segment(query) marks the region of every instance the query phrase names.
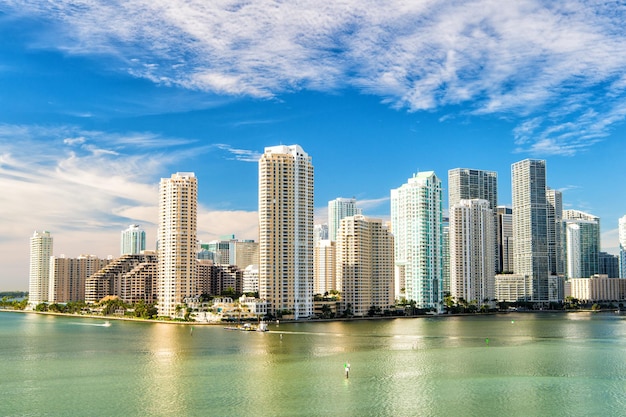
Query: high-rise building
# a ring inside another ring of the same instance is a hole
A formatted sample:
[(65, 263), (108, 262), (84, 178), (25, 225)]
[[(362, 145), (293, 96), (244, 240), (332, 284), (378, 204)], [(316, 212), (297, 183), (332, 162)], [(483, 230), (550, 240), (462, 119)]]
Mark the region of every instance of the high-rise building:
[(405, 295), (398, 293), (399, 297), (405, 296), (406, 299), (415, 301), (418, 308), (429, 309), (442, 309), (443, 295), (442, 216), (442, 187), (440, 179), (431, 171), (417, 173), (399, 188), (391, 190), (391, 216), (392, 232), (394, 236), (396, 279), (400, 287), (405, 289)]
[(33, 235), (30, 239), (30, 257), (29, 280), (29, 305), (33, 307), (41, 303), (48, 301), (49, 289), (49, 281), (50, 259), (53, 253), (53, 239), (49, 231), (45, 231), (41, 232), (35, 231)]
[(297, 319), (313, 316), (313, 271), (314, 171), (311, 158), (299, 145), (266, 147), (259, 164), (259, 296), (268, 301), (270, 314), (280, 312)]
[(497, 173), (493, 171), (480, 170), (463, 168), (456, 168), (448, 171), (448, 205), (451, 207), (460, 202), (461, 199), (481, 199), (489, 201), (489, 207), (494, 211), (496, 210), (498, 198), (497, 189)]
[(545, 302), (549, 301), (549, 279), (548, 244), (546, 188), (546, 161), (528, 159), (512, 164), (512, 194), (513, 232), (514, 242), (513, 255), (514, 273), (525, 277), (531, 282), (528, 286), (531, 290), (527, 297), (529, 301)]
[(236, 265), (241, 269), (243, 269), (250, 265), (258, 265), (259, 261), (259, 244), (253, 240), (232, 240), (230, 243), (230, 251), (229, 256), (230, 264)]
[(498, 273), (509, 273), (513, 272), (513, 248), (512, 209), (504, 206), (498, 206), (496, 210), (497, 211), (496, 219), (497, 223), (496, 227), (497, 231), (496, 235), (498, 250)]
[(626, 280), (626, 215), (619, 219), (618, 224), (619, 253), (619, 277)]
[(600, 219), (593, 215), (576, 210), (564, 210), (562, 223), (565, 245), (565, 251), (566, 273), (568, 278), (587, 278), (599, 273), (600, 231)]
[[(487, 200), (495, 218), (498, 197), (497, 190), (497, 172), (491, 171), (462, 168), (456, 168), (448, 171), (448, 206), (450, 210), (454, 206), (462, 200), (477, 199)], [(497, 245), (496, 228), (496, 219), (492, 223), (493, 230), (492, 231), (494, 248), (492, 252), (495, 260), (491, 263), (494, 267), (494, 275), (499, 264)], [(450, 221), (453, 222), (453, 214), (450, 212)]]
[(494, 216), (489, 201), (481, 199), (461, 199), (459, 202), (450, 207), (450, 253), (451, 295), (459, 299), (463, 298), (466, 302), (475, 302), (479, 304), (489, 302), (495, 297), (494, 236), (493, 230)]
[(619, 256), (614, 255), (606, 252), (599, 252), (599, 275), (605, 275), (610, 278), (619, 278)]
[(329, 238), (329, 231), (328, 224), (324, 223), (325, 224), (315, 224), (314, 227), (314, 243), (321, 240), (328, 240)]
[(50, 269), (49, 292), (48, 301), (51, 303), (65, 303), (70, 302), (85, 301), (85, 286), (88, 278), (106, 266), (110, 261), (110, 259), (100, 259), (96, 256), (92, 255), (82, 255), (76, 258), (67, 258), (64, 256), (50, 258)]
[(563, 216), (562, 197), (562, 193), (557, 190), (547, 188), (546, 192), (547, 214), (547, 230), (548, 234), (547, 238), (549, 270), (550, 275), (562, 276), (565, 272), (564, 261), (564, 251), (562, 243), (561, 234), (562, 230), (561, 225), (561, 221)]
[(341, 308), (344, 313), (348, 311), (355, 316), (364, 316), (370, 314), (370, 309), (374, 309), (372, 313), (380, 314), (394, 306), (394, 280), (393, 237), (380, 219), (372, 219), (359, 215), (342, 218), (337, 234), (337, 280), (341, 286)]
[(117, 296), (126, 303), (135, 303), (141, 301), (152, 303), (157, 301), (156, 290), (157, 285), (158, 267), (157, 255), (155, 251), (145, 251), (140, 254), (124, 255), (107, 263), (103, 268), (88, 277), (85, 282), (85, 301), (90, 304), (100, 302), (105, 296)]
[(320, 240), (315, 243), (314, 250), (314, 294), (324, 294), (333, 290), (339, 290), (336, 281), (336, 245), (334, 241), (328, 240)]
[(356, 205), (356, 199), (352, 198), (337, 198), (328, 202), (328, 230), (329, 238), (332, 242), (336, 240), (337, 231), (340, 225), (341, 220), (346, 217), (361, 214), (361, 210)]
[(145, 231), (140, 228), (139, 225), (133, 224), (135, 225), (130, 225), (127, 229), (121, 232), (121, 255), (130, 254), (139, 254), (146, 249), (146, 238)]
[(443, 291), (444, 296), (451, 292), (451, 284), (450, 279), (451, 275), (450, 270), (450, 252), (449, 217), (442, 217), (442, 269)]
[(197, 296), (197, 270), (196, 251), (197, 229), (197, 180), (193, 173), (178, 172), (169, 178), (162, 178), (160, 185), (158, 243), (157, 241), (158, 264), (157, 305), (159, 316), (176, 316), (176, 307), (183, 304), (184, 298)]

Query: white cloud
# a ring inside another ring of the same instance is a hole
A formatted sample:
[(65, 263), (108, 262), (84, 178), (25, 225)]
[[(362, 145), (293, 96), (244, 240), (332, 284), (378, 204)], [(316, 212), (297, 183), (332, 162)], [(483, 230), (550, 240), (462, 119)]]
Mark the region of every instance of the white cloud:
[[(35, 1), (5, 1), (14, 14), (36, 14), (58, 23), (54, 37), (47, 33), (33, 46), (58, 48), (72, 54), (107, 55), (118, 59), (130, 74), (160, 83), (230, 95), (265, 97), (301, 89), (324, 91), (352, 86), (382, 97), (390, 105), (415, 111), (457, 104), (470, 104), (476, 114), (494, 113), (505, 116), (511, 113), (529, 117), (514, 133), (521, 152), (570, 155), (589, 147), (625, 118), (626, 58), (622, 26), (626, 11), (625, 5), (567, 1), (543, 2), (536, 0), (522, 0), (508, 3), (505, 8), (499, 0), (409, 2), (394, 0), (382, 4), (376, 0), (347, 0), (332, 2), (305, 0), (278, 3), (268, 0), (249, 2), (208, 2), (173, 0), (94, 1), (77, 6), (69, 0), (50, 3)], [(592, 98), (581, 93), (594, 90)]]
[[(158, 196), (158, 177), (169, 165), (189, 157), (214, 150), (214, 145), (189, 146), (177, 151), (176, 146), (180, 141), (147, 133), (121, 134), (109, 135), (95, 131), (81, 131), (71, 126), (49, 127), (0, 125), (0, 220), (3, 232), (0, 238), (0, 252), (2, 256), (2, 272), (0, 276), (4, 287), (9, 285), (24, 289), (27, 285), (28, 251), (28, 238), (34, 230), (49, 230), (54, 236), (54, 253), (75, 256), (92, 251), (100, 257), (119, 254), (119, 233), (132, 223), (139, 223), (147, 230), (148, 242), (155, 242)], [(245, 212), (217, 212), (201, 207), (199, 225), (204, 235), (215, 237), (235, 232), (243, 238), (256, 238), (257, 214)], [(220, 146), (241, 160), (254, 157), (253, 152), (234, 148), (221, 144)], [(143, 151), (150, 143), (150, 155)], [(159, 154), (160, 148), (169, 150)]]

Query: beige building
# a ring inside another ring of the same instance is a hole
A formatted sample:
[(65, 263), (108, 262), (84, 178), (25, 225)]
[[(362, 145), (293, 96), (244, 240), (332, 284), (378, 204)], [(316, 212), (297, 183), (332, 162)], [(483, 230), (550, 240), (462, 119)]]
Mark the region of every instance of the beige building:
[(328, 240), (320, 240), (316, 242), (314, 250), (314, 294), (324, 294), (333, 290), (338, 290), (336, 279), (336, 245), (334, 241)]
[(596, 274), (588, 278), (576, 278), (568, 279), (565, 283), (565, 297), (571, 296), (585, 303), (620, 301), (626, 300), (626, 280), (622, 279), (610, 278), (606, 275), (602, 274)]
[(50, 257), (49, 288), (48, 302), (53, 303), (63, 303), (81, 301), (85, 301), (85, 286), (88, 278), (106, 266), (110, 261), (110, 259), (100, 259), (96, 256), (92, 255), (82, 255), (76, 258), (54, 257)]
[(231, 251), (233, 255), (230, 263), (237, 266), (241, 269), (245, 269), (248, 265), (258, 265), (259, 261), (259, 243), (252, 240), (239, 240), (235, 241), (231, 241)]
[(462, 199), (450, 207), (449, 241), (450, 247), (450, 270), (451, 294), (458, 300), (462, 298), (469, 302), (476, 301), (478, 304), (491, 301), (495, 296), (495, 282), (494, 275), (496, 258), (494, 254), (495, 249), (494, 216), (489, 201), (482, 199)]
[(371, 219), (361, 215), (342, 218), (337, 235), (337, 283), (341, 289), (341, 314), (349, 308), (354, 316), (363, 316), (367, 315), (371, 307), (379, 308), (381, 312), (394, 305), (394, 273), (393, 238), (388, 228), (384, 226), (381, 219)]
[(268, 301), (270, 313), (280, 312), (295, 319), (311, 317), (313, 313), (313, 269), (314, 171), (311, 158), (299, 145), (283, 146), (266, 147), (259, 164), (259, 296)]
[(156, 302), (157, 265), (158, 266), (156, 252), (145, 250), (143, 254), (132, 255), (128, 254), (113, 260), (97, 272), (87, 278), (85, 284), (85, 301), (90, 304), (98, 302), (107, 296), (118, 296), (123, 302), (132, 303), (143, 301), (149, 303)]
[(185, 298), (198, 295), (197, 278), (196, 246), (197, 236), (197, 180), (193, 173), (178, 172), (170, 177), (161, 179), (159, 193), (159, 221), (157, 246), (158, 260), (157, 304), (159, 316), (175, 317), (176, 307), (183, 304)]

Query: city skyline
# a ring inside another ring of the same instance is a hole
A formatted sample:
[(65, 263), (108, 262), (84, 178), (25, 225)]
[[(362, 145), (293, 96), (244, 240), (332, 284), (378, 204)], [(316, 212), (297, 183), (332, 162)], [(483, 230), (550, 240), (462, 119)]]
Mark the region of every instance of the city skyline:
[[(13, 290), (28, 288), (29, 237), (35, 230), (49, 230), (54, 237), (54, 256), (92, 254), (102, 258), (119, 253), (119, 233), (130, 224), (140, 224), (146, 232), (146, 249), (155, 249), (159, 179), (175, 172), (195, 172), (199, 179), (198, 236), (204, 242), (234, 233), (238, 239), (258, 239), (257, 162), (265, 147), (296, 142), (311, 155), (315, 169), (316, 224), (325, 221), (328, 201), (338, 198), (354, 198), (367, 217), (389, 219), (389, 191), (417, 172), (432, 171), (445, 180), (448, 170), (460, 167), (498, 172), (498, 204), (511, 206), (510, 165), (527, 157), (547, 160), (547, 186), (563, 193), (563, 208), (580, 210), (601, 217), (602, 251), (618, 253), (618, 219), (626, 214), (626, 195), (621, 168), (625, 147), (626, 57), (622, 24), (625, 6), (568, 2), (567, 6), (530, 1), (515, 2), (504, 14), (496, 2), (401, 5), (308, 3), (232, 7), (168, 2), (168, 13), (156, 3), (149, 5), (125, 2), (123, 15), (107, 2), (94, 2), (84, 8), (42, 3), (1, 1), (0, 14), (0, 50), (4, 58), (0, 68), (3, 90), (0, 100), (0, 220), (3, 232), (0, 242), (0, 289)], [(444, 180), (444, 208), (448, 208), (447, 185)]]

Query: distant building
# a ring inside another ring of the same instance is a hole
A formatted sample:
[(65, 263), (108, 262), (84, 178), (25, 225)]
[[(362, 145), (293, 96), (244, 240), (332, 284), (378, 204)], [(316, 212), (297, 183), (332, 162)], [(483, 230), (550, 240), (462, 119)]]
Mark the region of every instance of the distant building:
[(243, 271), (243, 293), (258, 293), (259, 289), (259, 272), (258, 265), (248, 265)]
[(326, 224), (315, 224), (314, 227), (314, 246), (317, 241), (324, 240), (328, 240), (329, 238), (329, 229), (328, 224), (324, 223)]
[(600, 221), (598, 217), (576, 210), (563, 210), (563, 231), (565, 251), (566, 273), (568, 278), (585, 278), (599, 273), (600, 231)]
[(618, 226), (619, 246), (619, 277), (626, 280), (626, 215), (619, 218)]
[(141, 254), (124, 255), (107, 263), (104, 267), (89, 276), (85, 282), (85, 301), (91, 304), (100, 302), (105, 296), (117, 296), (126, 303), (135, 303), (141, 301), (148, 303), (157, 302), (157, 272), (158, 262), (156, 252), (152, 251), (145, 251)]
[(513, 263), (513, 249), (514, 243), (512, 225), (512, 209), (502, 206), (498, 206), (496, 210), (497, 212), (496, 219), (497, 223), (496, 226), (497, 232), (496, 232), (498, 252), (498, 273), (512, 273), (514, 268)]
[(316, 242), (314, 249), (314, 286), (313, 290), (314, 294), (324, 294), (329, 291), (338, 289), (336, 279), (336, 242), (329, 240), (321, 240)]
[(243, 269), (250, 265), (258, 265), (259, 261), (259, 243), (252, 240), (232, 240), (230, 243), (230, 252), (229, 257), (230, 263), (237, 266), (241, 269)]
[[(391, 220), (395, 249), (395, 262), (397, 286), (405, 289), (406, 299), (415, 301), (418, 308), (429, 309), (442, 309), (443, 297), (443, 287), (442, 218), (443, 214), (442, 201), (442, 186), (440, 180), (433, 171), (417, 173), (399, 188), (391, 190)], [(402, 293), (397, 295), (403, 297)]]
[(259, 297), (268, 301), (270, 314), (282, 313), (295, 319), (307, 318), (313, 316), (313, 271), (314, 171), (311, 158), (299, 145), (283, 146), (266, 147), (259, 164)]
[(599, 252), (599, 275), (606, 275), (610, 278), (619, 278), (619, 256), (614, 255), (606, 252)]
[(235, 293), (243, 293), (243, 281), (244, 271), (235, 265), (218, 265), (214, 264), (210, 261), (201, 261), (198, 265), (198, 281), (200, 294), (204, 294), (212, 296), (221, 295), (228, 290), (231, 290)]
[(451, 275), (450, 268), (451, 268), (450, 261), (451, 263), (450, 254), (450, 237), (449, 232), (450, 228), (449, 223), (449, 217), (442, 217), (442, 269), (443, 291), (444, 295), (451, 292)]
[(394, 306), (394, 272), (393, 249), (393, 237), (380, 219), (371, 219), (361, 215), (343, 217), (337, 235), (336, 247), (337, 257), (337, 280), (341, 286), (341, 308), (344, 313), (349, 309), (354, 316), (366, 316), (373, 306), (380, 313)]
[(562, 230), (561, 223), (563, 217), (562, 198), (562, 192), (548, 188), (546, 190), (547, 216), (547, 229), (548, 235), (547, 239), (548, 251), (549, 273), (551, 275), (563, 276), (565, 274), (563, 241), (561, 237)]
[(596, 274), (588, 278), (578, 278), (568, 279), (565, 283), (565, 297), (570, 296), (579, 300), (584, 303), (601, 302), (617, 302), (626, 300), (626, 280), (609, 278), (605, 275)]
[(29, 304), (32, 308), (37, 305), (48, 301), (49, 287), (50, 257), (53, 255), (53, 239), (49, 231), (45, 231), (41, 232), (35, 231), (30, 239), (29, 295)]
[(530, 301), (530, 296), (532, 285), (530, 277), (517, 274), (500, 274), (495, 276), (495, 287), (496, 299), (499, 301), (511, 302)]
[(139, 254), (146, 249), (146, 236), (145, 231), (140, 228), (139, 225), (133, 224), (135, 225), (130, 225), (127, 229), (121, 232), (121, 255), (130, 254)]
[(183, 300), (188, 297), (198, 296), (197, 281), (197, 266), (196, 253), (197, 231), (197, 179), (193, 173), (182, 173), (178, 172), (169, 178), (161, 178), (159, 193), (158, 264), (158, 278), (157, 291), (158, 301), (157, 306), (159, 316), (175, 317), (176, 313), (176, 307), (183, 304)]
[(88, 277), (105, 267), (111, 261), (108, 259), (100, 259), (96, 256), (92, 255), (82, 255), (76, 258), (54, 257), (50, 257), (50, 269), (49, 294), (48, 299), (50, 303), (65, 303), (70, 302), (85, 301), (85, 291), (86, 281)]
[(335, 242), (338, 229), (340, 226), (341, 220), (346, 217), (361, 214), (361, 210), (356, 205), (356, 199), (352, 198), (337, 198), (328, 202), (328, 239)]

